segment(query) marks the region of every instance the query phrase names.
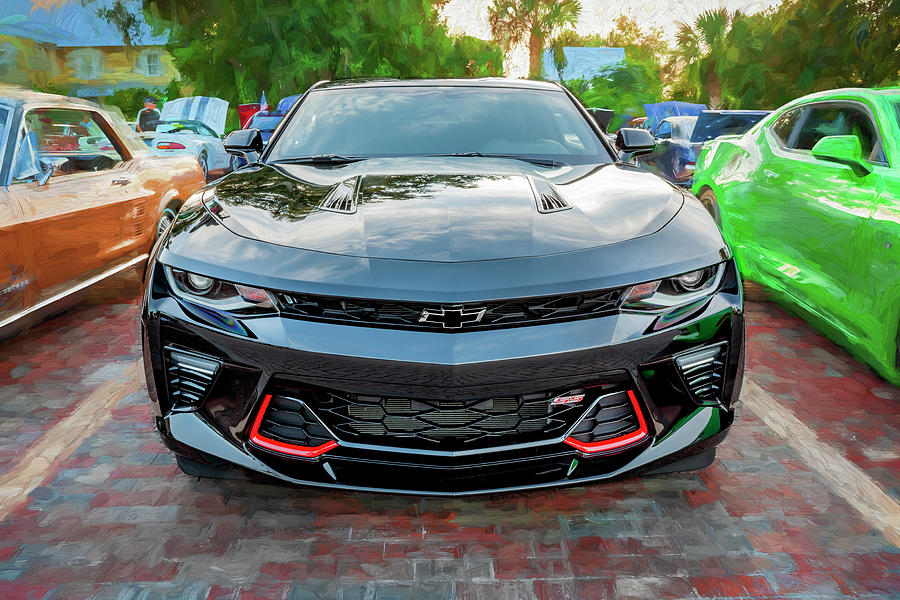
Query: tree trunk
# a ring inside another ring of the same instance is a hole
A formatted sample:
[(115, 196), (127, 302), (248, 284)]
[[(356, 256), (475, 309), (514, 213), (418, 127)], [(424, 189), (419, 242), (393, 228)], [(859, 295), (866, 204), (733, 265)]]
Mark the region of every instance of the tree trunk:
[(539, 37), (533, 32), (531, 32), (529, 40), (529, 76), (533, 78), (537, 78), (541, 77), (542, 65), (543, 39)]
[(721, 98), (722, 88), (720, 81), (715, 71), (711, 67), (708, 71), (706, 81), (706, 86), (709, 99), (709, 109), (720, 109), (722, 102)]

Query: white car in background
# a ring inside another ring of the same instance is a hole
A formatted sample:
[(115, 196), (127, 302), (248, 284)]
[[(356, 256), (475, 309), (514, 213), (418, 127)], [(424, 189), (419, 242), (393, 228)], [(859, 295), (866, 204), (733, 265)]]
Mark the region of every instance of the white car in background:
[(156, 122), (156, 131), (138, 133), (150, 148), (151, 154), (159, 156), (168, 156), (180, 154), (192, 155), (196, 157), (207, 180), (228, 173), (239, 166), (239, 159), (225, 151), (222, 139), (229, 103), (219, 98), (196, 96), (172, 100), (165, 103), (161, 110), (160, 120)]

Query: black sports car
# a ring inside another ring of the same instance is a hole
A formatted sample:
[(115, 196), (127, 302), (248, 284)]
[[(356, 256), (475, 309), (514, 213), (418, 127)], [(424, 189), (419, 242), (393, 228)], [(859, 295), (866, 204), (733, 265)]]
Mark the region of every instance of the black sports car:
[[(713, 220), (696, 199), (659, 178), (619, 162), (595, 121), (563, 87), (541, 81), (487, 80), (333, 82), (314, 86), (292, 109), (264, 150), (255, 130), (235, 131), (225, 145), (252, 163), (201, 190), (190, 200), (152, 252), (142, 313), (144, 358), (157, 429), (185, 473), (202, 476), (267, 475), (291, 483), (366, 490), (445, 495), (586, 483), (634, 473), (693, 469), (709, 465), (732, 420), (744, 362), (742, 292), (734, 261)], [(618, 144), (627, 151), (647, 151), (646, 131), (622, 130)]]

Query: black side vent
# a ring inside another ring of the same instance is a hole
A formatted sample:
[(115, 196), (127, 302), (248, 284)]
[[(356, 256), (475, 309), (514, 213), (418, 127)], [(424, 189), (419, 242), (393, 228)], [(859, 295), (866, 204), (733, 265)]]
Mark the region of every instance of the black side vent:
[(701, 404), (714, 404), (720, 402), (724, 378), (727, 353), (727, 343), (723, 342), (719, 344), (676, 356), (675, 360), (685, 384), (693, 396), (695, 401)]
[(175, 407), (194, 407), (202, 403), (210, 389), (221, 364), (217, 359), (169, 347), (165, 347), (166, 371), (169, 393)]
[(550, 213), (570, 209), (571, 205), (563, 198), (553, 184), (543, 179), (529, 177), (529, 178), (537, 204), (539, 213)]
[(359, 181), (360, 177), (351, 177), (335, 185), (329, 192), (320, 204), (320, 208), (331, 211), (349, 214), (355, 213), (357, 208), (357, 194)]

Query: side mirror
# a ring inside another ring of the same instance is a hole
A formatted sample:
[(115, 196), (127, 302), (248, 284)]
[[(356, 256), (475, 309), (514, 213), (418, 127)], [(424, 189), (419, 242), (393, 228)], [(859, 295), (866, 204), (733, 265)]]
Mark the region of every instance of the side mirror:
[(655, 141), (652, 135), (646, 130), (634, 128), (620, 128), (616, 136), (616, 146), (620, 151), (629, 153), (633, 156), (637, 156), (650, 153), (655, 149)]
[(610, 123), (614, 115), (614, 111), (610, 109), (598, 108), (587, 108), (587, 110), (592, 116), (597, 123), (604, 132), (607, 132)]
[(38, 176), (37, 184), (40, 186), (46, 185), (52, 175), (62, 167), (68, 160), (68, 158), (59, 156), (51, 157), (44, 156), (39, 158), (39, 162), (41, 170)]
[(240, 129), (232, 132), (224, 139), (224, 149), (230, 154), (244, 157), (250, 164), (255, 163), (263, 149), (263, 143), (261, 133), (259, 129)]
[(813, 147), (811, 151), (813, 156), (819, 159), (847, 165), (860, 177), (866, 176), (872, 172), (872, 167), (863, 160), (861, 146), (858, 138), (853, 135), (837, 135), (822, 137)]

